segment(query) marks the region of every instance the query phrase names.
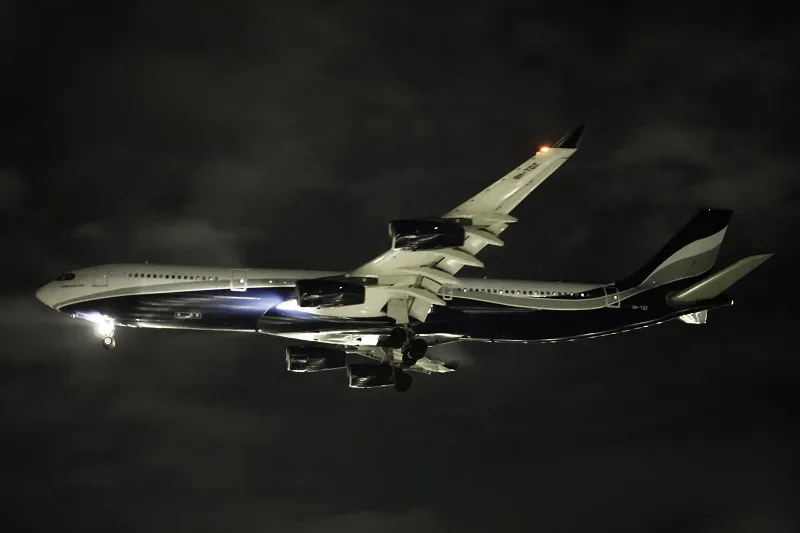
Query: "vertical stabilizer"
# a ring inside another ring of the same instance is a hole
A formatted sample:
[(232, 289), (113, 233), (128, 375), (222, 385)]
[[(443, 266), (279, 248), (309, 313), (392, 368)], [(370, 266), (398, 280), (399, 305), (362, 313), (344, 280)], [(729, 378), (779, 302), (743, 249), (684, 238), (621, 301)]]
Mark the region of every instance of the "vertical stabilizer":
[(649, 261), (641, 268), (617, 284), (621, 290), (641, 285), (656, 286), (682, 279), (697, 277), (709, 271), (714, 265), (732, 214), (731, 210), (705, 209), (700, 211)]

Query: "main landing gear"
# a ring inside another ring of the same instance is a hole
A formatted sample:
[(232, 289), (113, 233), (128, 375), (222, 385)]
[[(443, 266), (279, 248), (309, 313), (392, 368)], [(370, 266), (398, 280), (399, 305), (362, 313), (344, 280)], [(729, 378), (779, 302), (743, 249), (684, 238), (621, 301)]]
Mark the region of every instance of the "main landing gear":
[(401, 392), (406, 392), (411, 387), (412, 383), (412, 379), (410, 375), (406, 373), (400, 368), (396, 368), (394, 372), (394, 386), (396, 391)]
[(402, 356), (402, 365), (406, 368), (413, 366), (418, 361), (424, 357), (428, 347), (427, 343), (423, 339), (415, 337), (413, 331), (406, 326), (397, 326), (390, 332), (389, 339), (389, 343), (390, 347), (401, 350)]

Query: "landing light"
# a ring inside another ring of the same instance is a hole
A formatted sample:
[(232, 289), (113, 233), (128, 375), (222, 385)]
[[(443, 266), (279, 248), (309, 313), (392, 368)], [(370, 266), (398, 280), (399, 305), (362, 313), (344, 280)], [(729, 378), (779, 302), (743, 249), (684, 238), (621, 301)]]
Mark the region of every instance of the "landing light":
[(307, 308), (300, 307), (297, 303), (296, 299), (290, 299), (282, 302), (276, 305), (275, 308), (282, 311), (292, 311), (304, 313), (311, 313), (311, 311)]
[(101, 337), (108, 337), (112, 335), (114, 331), (114, 326), (112, 322), (101, 322), (96, 324), (95, 329), (96, 334)]
[(544, 146), (540, 147), (540, 152), (544, 152), (542, 153), (549, 151), (549, 147), (547, 146)]

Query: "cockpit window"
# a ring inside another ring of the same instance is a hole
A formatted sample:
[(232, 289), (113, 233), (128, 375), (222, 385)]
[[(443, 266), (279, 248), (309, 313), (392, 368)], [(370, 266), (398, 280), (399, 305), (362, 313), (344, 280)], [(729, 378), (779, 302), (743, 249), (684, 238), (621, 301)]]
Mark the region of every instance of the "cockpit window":
[(56, 278), (56, 281), (65, 281), (72, 280), (76, 277), (74, 273), (65, 273)]

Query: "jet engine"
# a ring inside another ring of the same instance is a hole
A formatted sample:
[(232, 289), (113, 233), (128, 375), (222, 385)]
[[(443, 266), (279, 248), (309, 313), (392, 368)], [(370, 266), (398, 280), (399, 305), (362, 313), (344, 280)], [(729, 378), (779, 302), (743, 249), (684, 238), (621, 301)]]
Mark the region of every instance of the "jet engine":
[(457, 219), (412, 219), (408, 220), (396, 220), (389, 223), (389, 234), (392, 239), (392, 248), (413, 251), (422, 250), (432, 250), (444, 248), (463, 246), (465, 239), (465, 229)]
[(333, 348), (314, 346), (291, 346), (286, 349), (286, 356), (287, 370), (291, 372), (314, 372), (345, 368), (347, 356), (346, 352)]
[(361, 389), (394, 386), (394, 372), (391, 366), (387, 364), (378, 365), (376, 364), (352, 364), (347, 366), (349, 387)]
[(325, 278), (327, 279), (313, 279), (297, 280), (295, 290), (296, 301), (299, 307), (310, 307), (327, 308), (363, 304), (365, 300), (365, 288), (363, 284), (335, 279)]
[(411, 376), (387, 364), (352, 364), (347, 366), (349, 387), (359, 389), (377, 388), (381, 387), (394, 386), (398, 392), (406, 392), (410, 387), (412, 383)]

